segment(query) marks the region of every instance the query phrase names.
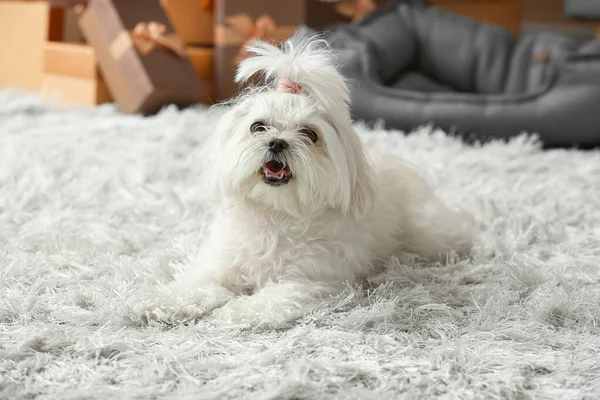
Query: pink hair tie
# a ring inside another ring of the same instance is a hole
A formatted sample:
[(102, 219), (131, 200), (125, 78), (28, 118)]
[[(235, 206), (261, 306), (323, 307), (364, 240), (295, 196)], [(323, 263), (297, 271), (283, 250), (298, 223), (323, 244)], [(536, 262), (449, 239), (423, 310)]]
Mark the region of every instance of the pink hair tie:
[(301, 92), (302, 88), (301, 86), (285, 78), (280, 78), (278, 82), (277, 88), (276, 91), (280, 93), (285, 93), (298, 94)]

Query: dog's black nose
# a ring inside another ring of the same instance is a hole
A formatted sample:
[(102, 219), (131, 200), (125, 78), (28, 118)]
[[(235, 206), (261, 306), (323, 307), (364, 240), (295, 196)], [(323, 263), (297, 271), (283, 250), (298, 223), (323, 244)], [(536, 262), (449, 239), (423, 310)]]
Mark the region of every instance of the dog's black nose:
[(269, 151), (276, 154), (281, 152), (289, 147), (289, 145), (285, 140), (281, 139), (273, 139), (268, 143)]

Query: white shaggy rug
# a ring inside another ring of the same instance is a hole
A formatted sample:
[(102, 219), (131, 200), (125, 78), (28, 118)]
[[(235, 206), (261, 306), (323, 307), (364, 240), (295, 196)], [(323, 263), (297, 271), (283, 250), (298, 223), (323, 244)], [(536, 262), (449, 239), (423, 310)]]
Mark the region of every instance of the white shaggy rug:
[(417, 265), (392, 259), (377, 289), (352, 288), (288, 329), (275, 332), (253, 332), (203, 321), (191, 326), (143, 325), (131, 311), (131, 299), (138, 289), (157, 279), (168, 280), (170, 272), (194, 253), (202, 241), (211, 207), (197, 178), (203, 162), (195, 155), (205, 136), (212, 134), (210, 115), (204, 110), (167, 110), (152, 118), (120, 116), (110, 105), (93, 110), (61, 110), (42, 105), (37, 99), (2, 91), (0, 103), (0, 399), (432, 399), (593, 399), (600, 395), (600, 152), (541, 151), (532, 139), (520, 138), (508, 144), (495, 143), (471, 148), (438, 132), (422, 131), (407, 137), (398, 132), (362, 130), (366, 141), (378, 144), (426, 169), (441, 196), (473, 211), (487, 229), (469, 261), (448, 260), (444, 265)]

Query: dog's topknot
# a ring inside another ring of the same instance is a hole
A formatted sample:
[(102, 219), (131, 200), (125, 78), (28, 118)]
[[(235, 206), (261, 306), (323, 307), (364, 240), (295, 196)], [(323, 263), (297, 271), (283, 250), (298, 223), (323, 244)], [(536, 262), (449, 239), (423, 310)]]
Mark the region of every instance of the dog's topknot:
[(335, 56), (327, 41), (317, 36), (311, 36), (296, 34), (280, 47), (261, 41), (256, 41), (246, 47), (246, 51), (252, 55), (240, 63), (236, 76), (236, 82), (241, 83), (245, 82), (256, 75), (261, 75), (264, 80), (266, 86), (275, 90), (282, 79), (292, 82), (302, 88), (302, 92), (312, 97), (324, 107), (339, 116), (347, 114), (350, 101), (349, 89), (345, 79), (335, 64)]

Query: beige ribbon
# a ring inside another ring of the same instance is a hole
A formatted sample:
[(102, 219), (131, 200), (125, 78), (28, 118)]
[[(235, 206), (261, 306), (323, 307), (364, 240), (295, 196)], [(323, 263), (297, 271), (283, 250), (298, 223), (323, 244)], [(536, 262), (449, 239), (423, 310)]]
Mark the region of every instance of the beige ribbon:
[(169, 50), (181, 58), (187, 58), (187, 53), (184, 45), (175, 33), (166, 34), (167, 29), (165, 25), (161, 23), (152, 21), (150, 22), (141, 22), (136, 25), (132, 31), (124, 31), (110, 44), (110, 51), (113, 56), (118, 59), (131, 47), (135, 46), (142, 55), (146, 55), (157, 47)]

